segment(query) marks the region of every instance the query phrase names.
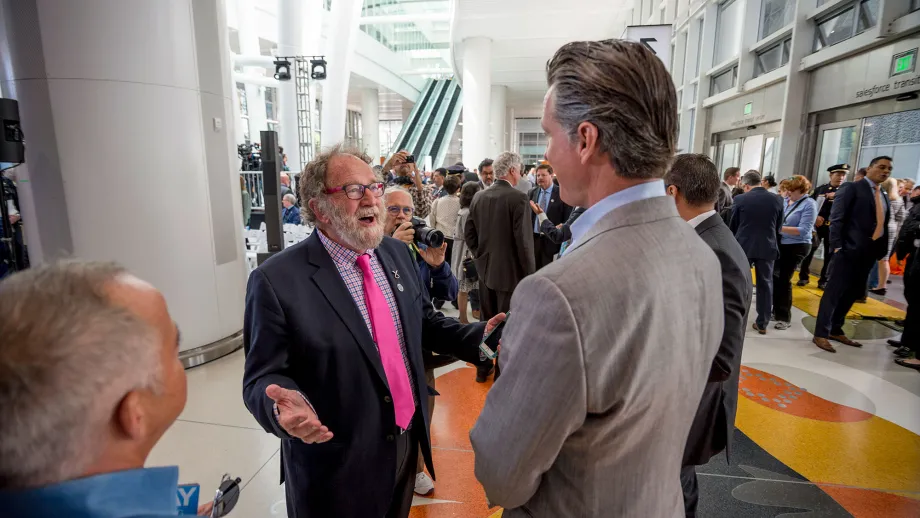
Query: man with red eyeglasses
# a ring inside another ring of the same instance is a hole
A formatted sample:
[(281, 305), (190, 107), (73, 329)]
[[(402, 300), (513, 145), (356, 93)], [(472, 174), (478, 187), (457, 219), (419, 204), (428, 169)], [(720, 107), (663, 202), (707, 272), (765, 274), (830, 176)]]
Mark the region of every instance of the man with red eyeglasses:
[(479, 361), (478, 347), (486, 332), (505, 319), (502, 313), (486, 324), (463, 325), (435, 311), (406, 244), (385, 235), (384, 185), (368, 164), (369, 158), (361, 152), (337, 146), (308, 163), (299, 184), (305, 219), (317, 228), (310, 238), (272, 257), (251, 274), (247, 290), (244, 329), (245, 367), (242, 391), (247, 408), (266, 431), (282, 439), (282, 479), (285, 483), (289, 518), (309, 518), (322, 516), (406, 518), (410, 511), (419, 448), (432, 477), (436, 474), (431, 463), (430, 422), (422, 344), (434, 351), (468, 361)]

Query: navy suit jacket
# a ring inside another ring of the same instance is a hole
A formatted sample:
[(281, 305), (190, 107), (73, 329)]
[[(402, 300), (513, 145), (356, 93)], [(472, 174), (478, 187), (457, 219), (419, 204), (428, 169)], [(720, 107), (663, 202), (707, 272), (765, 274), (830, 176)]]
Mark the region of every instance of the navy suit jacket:
[[(248, 284), (244, 322), (244, 346), (246, 357), (243, 384), (244, 403), (262, 427), (282, 439), (282, 481), (286, 482), (288, 514), (291, 518), (338, 516), (385, 516), (394, 491), (398, 432), (393, 405), (379, 353), (362, 316), (317, 233), (269, 259), (251, 274)], [(479, 361), (478, 346), (482, 339), (485, 323), (465, 325), (434, 311), (427, 291), (420, 281), (417, 264), (404, 243), (386, 236), (376, 251), (397, 300), (411, 368), (420, 400), (412, 424), (429, 470), (434, 477), (429, 434), (428, 390), (422, 358), (422, 343), (435, 352), (470, 361)], [(330, 442), (310, 445), (290, 438), (273, 416), (273, 401), (264, 394), (270, 384), (301, 392), (314, 407), (320, 420), (335, 434)]]
[(782, 226), (784, 202), (778, 195), (772, 193), (761, 187), (757, 187), (746, 193), (738, 196), (733, 200), (731, 222), (731, 229), (748, 258), (752, 260), (756, 259), (775, 260), (779, 257), (778, 236)]
[(855, 182), (845, 183), (837, 190), (830, 216), (830, 243), (833, 250), (841, 249), (845, 254), (866, 254), (878, 261), (888, 253), (888, 221), (890, 217), (889, 202), (886, 195), (882, 192), (884, 219), (882, 236), (873, 242), (872, 237), (876, 227), (875, 193), (869, 182), (865, 178)]
[(731, 446), (737, 409), (739, 378), (743, 346), (753, 291), (750, 266), (745, 253), (717, 212), (696, 226), (696, 233), (712, 248), (720, 262), (722, 274), (722, 287), (724, 306), (724, 328), (719, 348), (713, 361), (707, 382), (689, 434), (682, 465), (703, 465), (725, 448), (727, 461), (731, 459)]

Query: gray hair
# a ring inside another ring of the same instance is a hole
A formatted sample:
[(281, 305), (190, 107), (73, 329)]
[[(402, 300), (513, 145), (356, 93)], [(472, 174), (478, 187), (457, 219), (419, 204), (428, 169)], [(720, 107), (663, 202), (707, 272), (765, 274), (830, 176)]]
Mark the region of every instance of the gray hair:
[(554, 104), (553, 116), (569, 136), (571, 142), (576, 142), (579, 124), (586, 122), (597, 127), (599, 150), (609, 156), (612, 165), (619, 176), (634, 179), (662, 178), (675, 152), (678, 127), (676, 92), (673, 80), (658, 57), (639, 43), (617, 40), (572, 42), (562, 46), (547, 64), (547, 80)]
[(741, 180), (741, 184), (744, 185), (754, 187), (761, 186), (762, 178), (759, 172), (755, 170), (750, 170), (744, 174)]
[(519, 171), (523, 166), (523, 162), (522, 158), (519, 154), (512, 152), (503, 152), (493, 161), (493, 169), (496, 178), (503, 178), (507, 177), (511, 170), (516, 167)]
[(341, 156), (352, 156), (360, 159), (369, 165), (372, 159), (363, 151), (355, 147), (337, 144), (317, 156), (307, 164), (299, 181), (299, 192), (302, 202), (301, 211), (303, 219), (310, 224), (315, 224), (317, 220), (316, 215), (310, 205), (310, 201), (315, 199), (324, 204), (328, 202), (328, 197), (325, 193), (329, 164), (332, 159)]
[(66, 262), (32, 269), (16, 274), (0, 283), (0, 425), (0, 490), (38, 487), (79, 477), (102, 455), (105, 442), (99, 438), (106, 434), (113, 411), (128, 392), (140, 389), (159, 391), (161, 387), (158, 332), (129, 310), (112, 303), (107, 288), (128, 275), (123, 268), (111, 263)]
[(389, 198), (393, 193), (400, 192), (406, 194), (408, 197), (414, 208), (414, 200), (410, 192), (406, 189), (400, 186), (394, 186), (387, 189), (386, 190), (383, 197), (384, 204), (388, 203)]
[(290, 202), (292, 204), (296, 204), (297, 199), (294, 195), (289, 193), (289, 194), (284, 195), (283, 200)]

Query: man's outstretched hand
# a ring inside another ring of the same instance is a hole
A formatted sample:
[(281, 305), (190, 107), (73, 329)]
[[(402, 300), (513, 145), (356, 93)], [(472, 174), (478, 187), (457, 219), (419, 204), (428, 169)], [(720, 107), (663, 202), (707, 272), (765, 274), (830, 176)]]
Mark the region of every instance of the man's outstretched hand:
[(333, 433), (319, 421), (317, 416), (301, 394), (295, 391), (282, 388), (274, 384), (266, 387), (266, 395), (274, 401), (279, 411), (278, 420), (279, 425), (290, 435), (308, 444), (327, 442), (333, 438)]

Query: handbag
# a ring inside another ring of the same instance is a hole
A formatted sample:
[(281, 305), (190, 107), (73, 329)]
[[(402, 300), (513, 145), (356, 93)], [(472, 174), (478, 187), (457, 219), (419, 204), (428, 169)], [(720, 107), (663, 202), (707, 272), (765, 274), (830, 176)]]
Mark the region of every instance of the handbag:
[(477, 271), (474, 259), (471, 257), (466, 257), (462, 262), (462, 270), (464, 275), (464, 279), (470, 281), (478, 281), (478, 271)]

